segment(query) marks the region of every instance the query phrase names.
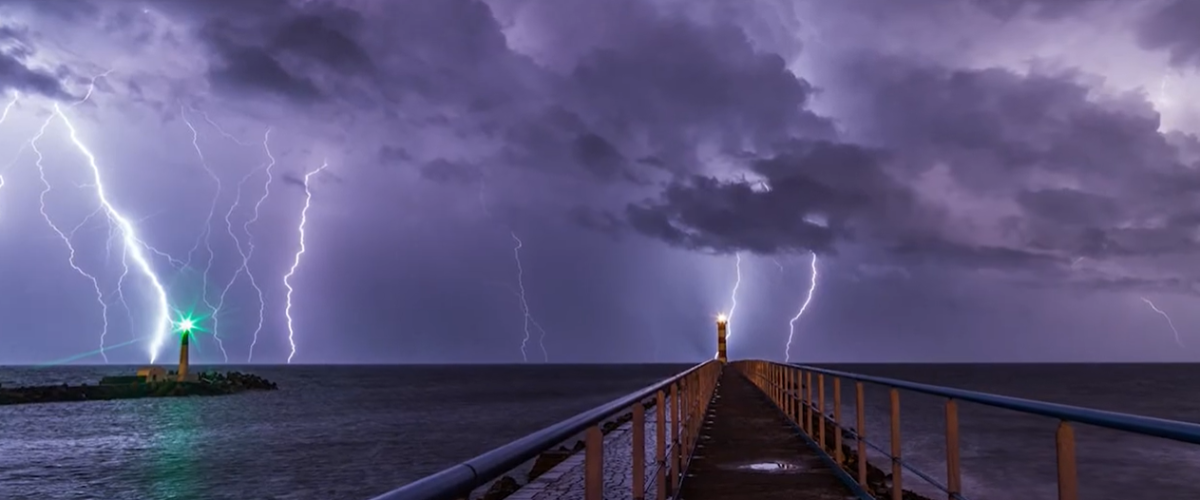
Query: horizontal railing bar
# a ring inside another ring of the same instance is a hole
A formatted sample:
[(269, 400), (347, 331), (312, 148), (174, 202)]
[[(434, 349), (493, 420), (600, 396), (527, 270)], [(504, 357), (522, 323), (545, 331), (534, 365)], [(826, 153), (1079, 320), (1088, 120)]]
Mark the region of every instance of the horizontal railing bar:
[(791, 363), (792, 367), (836, 377), (875, 384), (994, 407), (1122, 431), (1200, 445), (1200, 425), (1191, 423), (1121, 413), (984, 393), (888, 378), (857, 374)]
[[(813, 411), (822, 421), (834, 424), (835, 428), (849, 434), (852, 439), (861, 441), (869, 447), (882, 454), (891, 461), (896, 461), (903, 467), (946, 494), (951, 495), (956, 500), (970, 500), (955, 493), (951, 493), (949, 488), (901, 458), (897, 458), (876, 444), (864, 438), (856, 431), (841, 425), (828, 415), (820, 413), (816, 405), (800, 401), (802, 405), (810, 407)], [(799, 401), (797, 397), (790, 391), (773, 382), (767, 382), (766, 385), (782, 389), (787, 397)], [(859, 457), (864, 460), (867, 457)]]
[(706, 361), (674, 376), (530, 434), (522, 438), (394, 490), (378, 496), (372, 500), (454, 500), (462, 497), (474, 489), (526, 462), (533, 459), (546, 450), (626, 410), (634, 404), (640, 404), (661, 390), (696, 372), (701, 368), (716, 361)]

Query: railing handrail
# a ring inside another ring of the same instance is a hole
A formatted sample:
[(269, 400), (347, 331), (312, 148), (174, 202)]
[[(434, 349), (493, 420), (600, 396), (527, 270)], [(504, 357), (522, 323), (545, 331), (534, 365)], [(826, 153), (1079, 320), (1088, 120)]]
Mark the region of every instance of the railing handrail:
[(840, 371), (793, 363), (786, 364), (807, 371), (852, 380), (880, 385), (1020, 412), (1039, 415), (1062, 420), (1194, 444), (1200, 444), (1200, 424), (1170, 420), (1026, 399), (875, 376)]
[(453, 500), (464, 497), (472, 490), (532, 459), (547, 450), (594, 426), (630, 408), (633, 404), (642, 402), (686, 376), (715, 361), (709, 360), (696, 365), (685, 371), (605, 404), (586, 411), (456, 465), (376, 497), (372, 500)]

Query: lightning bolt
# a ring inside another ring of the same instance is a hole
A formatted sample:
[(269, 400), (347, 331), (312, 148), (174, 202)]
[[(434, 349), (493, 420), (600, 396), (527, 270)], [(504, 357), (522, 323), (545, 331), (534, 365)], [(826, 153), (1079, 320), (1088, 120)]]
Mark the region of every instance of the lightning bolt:
[[(52, 113), (43, 123), (38, 132), (29, 142), (30, 147), (36, 155), (35, 166), (38, 171), (43, 188), (39, 196), (39, 211), (48, 225), (64, 243), (69, 251), (68, 262), (69, 266), (79, 274), (91, 282), (96, 296), (96, 300), (101, 308), (102, 323), (100, 335), (100, 348), (104, 349), (108, 330), (108, 309), (98, 278), (85, 270), (76, 262), (77, 252), (72, 242), (72, 237), (79, 226), (72, 230), (70, 236), (55, 223), (46, 210), (46, 196), (51, 192), (52, 188), (46, 177), (45, 170), (43, 163), (44, 156), (37, 144), (44, 135), (47, 129), (57, 115)], [(107, 364), (107, 357), (102, 350), (101, 354)], [(90, 220), (91, 214), (84, 221)]]
[[(740, 286), (741, 278), (741, 258), (740, 253), (735, 253), (735, 258), (736, 280), (731, 293), (731, 300), (732, 304), (728, 314), (718, 315), (718, 321), (723, 319), (726, 324), (726, 342), (731, 337), (733, 332), (732, 325), (733, 316), (737, 306), (737, 292)], [(714, 355), (714, 359), (718, 359), (720, 355), (719, 349)]]
[(1173, 333), (1177, 344), (1182, 347), (1184, 346), (1179, 333), (1169, 315), (1164, 311), (1158, 308), (1155, 304), (1143, 296), (1141, 300), (1147, 304), (1153, 311), (1164, 317)]
[[(2, 114), (0, 114), (0, 124), (3, 124), (6, 120), (11, 110), (20, 99), (20, 93), (15, 91), (12, 98), (4, 108)], [(0, 188), (3, 188), (5, 182), (3, 176), (0, 174)], [(20, 156), (20, 153), (24, 151), (24, 146), (21, 147), (13, 161), (15, 162), (16, 158)]]
[[(149, 260), (148, 254), (163, 254), (146, 244), (139, 236), (132, 222), (110, 201), (96, 157), (81, 139), (75, 127), (59, 104), (54, 103), (54, 112), (43, 124), (34, 138), (29, 141), (37, 156), (36, 164), (44, 186), (41, 196), (42, 213), (47, 222), (67, 245), (70, 252), (69, 262), (73, 269), (92, 281), (97, 294), (97, 300), (101, 304), (104, 321), (101, 337), (101, 348), (105, 347), (104, 340), (108, 327), (107, 305), (97, 279), (78, 266), (75, 261), (76, 252), (71, 242), (71, 236), (61, 230), (50, 218), (45, 211), (45, 196), (51, 189), (45, 177), (42, 152), (37, 148), (37, 141), (43, 137), (50, 123), (57, 118), (67, 127), (70, 140), (77, 150), (84, 155), (91, 173), (92, 181), (88, 186), (94, 188), (100, 205), (99, 209), (120, 234), (123, 245), (123, 264), (127, 265), (130, 260), (150, 285), (155, 295), (156, 316), (151, 334), (150, 357), (153, 364), (167, 335), (170, 324), (168, 299), (166, 290)], [(76, 105), (87, 100), (94, 89), (96, 80), (106, 74), (95, 77), (87, 93)]]
[[(186, 110), (181, 108), (181, 118), (191, 132), (192, 138), (192, 145), (202, 167), (215, 184), (216, 189), (210, 204), (210, 208), (205, 221), (205, 226), (192, 248), (188, 253), (186, 262), (189, 266), (202, 241), (207, 252), (207, 257), (204, 269), (201, 276), (202, 281), (201, 298), (208, 310), (215, 311), (214, 306), (209, 302), (208, 285), (208, 276), (211, 270), (214, 254), (211, 243), (212, 223), (223, 187), (219, 176), (210, 168), (199, 144), (199, 134), (197, 130), (188, 118)], [(224, 361), (228, 364), (228, 354), (218, 333), (214, 327), (213, 335), (223, 355)]]
[(812, 251), (810, 264), (811, 272), (811, 280), (807, 295), (801, 307), (795, 316), (790, 319), (789, 326), (789, 333), (785, 353), (785, 362), (790, 362), (790, 349), (793, 340), (795, 329), (795, 324), (804, 314), (811, 302), (817, 285), (818, 276), (817, 261), (817, 255)]
[[(254, 205), (253, 214), (242, 226), (242, 232), (246, 235), (245, 246), (234, 230), (231, 218), (233, 213), (241, 203), (241, 196), (245, 183), (259, 170), (254, 170), (246, 174), (237, 185), (235, 199), (224, 216), (227, 232), (234, 243), (243, 261), (227, 283), (220, 294), (213, 318), (214, 322), (213, 333), (217, 333), (219, 325), (219, 316), (215, 313), (223, 307), (226, 296), (241, 274), (245, 274), (256, 292), (259, 304), (257, 323), (250, 348), (247, 361), (251, 363), (258, 336), (264, 326), (265, 308), (264, 294), (249, 266), (255, 250), (250, 226), (259, 220), (260, 208), (270, 193), (270, 185), (273, 180), (272, 170), (276, 162), (269, 145), (270, 127), (264, 134), (262, 146), (269, 160), (264, 169), (267, 175), (263, 193)], [(218, 130), (225, 134), (216, 124), (209, 120)], [(229, 136), (233, 140), (241, 145), (236, 139)]]
[(289, 365), (296, 351), (294, 336), (293, 319), (291, 315), (293, 288), (290, 283), (290, 279), (295, 273), (306, 250), (305, 243), (305, 228), (307, 221), (307, 213), (311, 205), (312, 193), (310, 187), (310, 178), (328, 167), (327, 159), (320, 167), (305, 174), (303, 181), (305, 192), (305, 201), (298, 228), (299, 238), (299, 248), (294, 257), (293, 264), (283, 279), (284, 284), (287, 290), (286, 297), (285, 314), (291, 351), (287, 359)]
[(524, 323), (524, 337), (520, 347), (523, 360), (528, 363), (527, 349), (527, 345), (531, 338), (531, 333), (530, 329), (531, 325), (540, 330), (539, 344), (544, 356), (544, 361), (548, 363), (548, 353), (545, 347), (544, 341), (546, 333), (537, 322), (533, 316), (527, 300), (526, 290), (523, 281), (523, 268), (520, 257), (520, 250), (523, 246), (522, 240), (511, 230), (510, 235), (515, 243), (513, 251), (517, 271), (517, 280), (520, 303), (523, 311)]
[(731, 304), (732, 304), (726, 317), (728, 322), (727, 329), (727, 340), (732, 337), (733, 331), (733, 320), (737, 305), (737, 295), (742, 277), (741, 272), (741, 258), (740, 253), (735, 253), (735, 259), (736, 280), (731, 293)]

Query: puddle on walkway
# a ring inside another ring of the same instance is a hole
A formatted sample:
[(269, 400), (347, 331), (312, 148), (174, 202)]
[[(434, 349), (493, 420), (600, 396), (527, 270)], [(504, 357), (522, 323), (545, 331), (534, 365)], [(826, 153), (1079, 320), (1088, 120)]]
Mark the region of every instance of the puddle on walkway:
[(793, 473), (800, 472), (803, 468), (798, 464), (785, 461), (772, 461), (766, 460), (732, 466), (736, 469), (755, 472), (770, 473)]

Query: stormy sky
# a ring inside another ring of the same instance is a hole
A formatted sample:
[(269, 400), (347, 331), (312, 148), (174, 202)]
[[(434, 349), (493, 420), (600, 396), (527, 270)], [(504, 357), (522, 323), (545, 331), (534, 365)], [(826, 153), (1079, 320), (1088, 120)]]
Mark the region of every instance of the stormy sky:
[[(387, 362), (522, 362), (524, 354), (531, 362), (697, 361), (713, 355), (715, 315), (730, 311), (741, 259), (730, 355), (784, 359), (790, 321), (807, 298), (813, 255), (820, 273), (813, 299), (794, 325), (792, 361), (1192, 361), (1200, 356), (1200, 110), (1189, 98), (1200, 88), (1200, 5), (1189, 0), (878, 0), (725, 2), (716, 0), (158, 0), (2, 0), (0, 4), (0, 85), (8, 108), (0, 132), (0, 363), (104, 362), (133, 363), (174, 358), (173, 336), (159, 327), (163, 311), (206, 315), (192, 356), (206, 362), (380, 363)], [(303, 215), (305, 251), (296, 266)]]

